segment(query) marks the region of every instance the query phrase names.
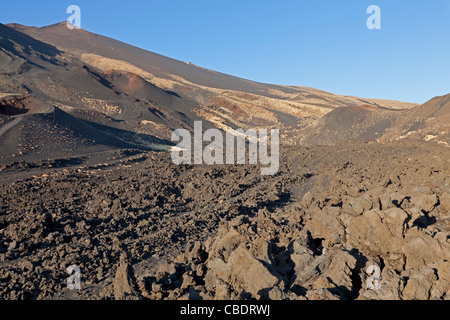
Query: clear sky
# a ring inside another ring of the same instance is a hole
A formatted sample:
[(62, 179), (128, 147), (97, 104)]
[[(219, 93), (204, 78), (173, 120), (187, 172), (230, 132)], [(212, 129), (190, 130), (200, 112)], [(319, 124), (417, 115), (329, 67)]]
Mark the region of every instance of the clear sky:
[[(111, 37), (142, 48), (217, 71), (261, 82), (312, 87), (336, 93), (371, 98), (393, 99), (421, 103), (435, 96), (450, 93), (450, 0), (277, 0), (126, 0), (112, 0), (108, 1), (86, 0), (20, 0), (8, 1), (2, 0), (0, 4), (0, 23), (16, 22), (27, 25), (42, 26), (66, 20), (70, 16), (66, 12), (68, 5), (75, 4), (81, 7), (81, 27), (86, 30)], [(370, 14), (365, 13), (369, 5), (378, 5), (381, 10), (381, 30), (370, 30), (365, 26)]]

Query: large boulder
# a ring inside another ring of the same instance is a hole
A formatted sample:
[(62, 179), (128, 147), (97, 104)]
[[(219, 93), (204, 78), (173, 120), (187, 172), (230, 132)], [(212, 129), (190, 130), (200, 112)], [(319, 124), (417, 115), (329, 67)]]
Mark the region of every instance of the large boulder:
[(277, 274), (270, 257), (271, 246), (269, 242), (261, 237), (257, 237), (250, 242), (248, 237), (240, 233), (235, 228), (224, 228), (215, 239), (208, 251), (208, 260), (206, 264), (208, 271), (205, 277), (205, 286), (209, 289), (219, 292), (222, 298), (227, 297), (227, 287), (231, 288), (231, 291), (243, 293), (248, 293), (255, 298), (267, 298), (268, 293), (272, 288), (281, 284), (281, 277)]
[(417, 268), (435, 262), (442, 260), (450, 260), (450, 244), (447, 239), (448, 237), (448, 232), (438, 232), (433, 235), (428, 234), (425, 230), (415, 227), (408, 230), (405, 236), (404, 243), (402, 251), (406, 258), (406, 268)]
[(360, 216), (356, 217), (350, 221), (347, 230), (347, 240), (349, 244), (369, 256), (374, 257), (378, 256), (383, 258), (387, 266), (395, 270), (401, 270), (403, 266), (402, 249), (404, 232), (405, 232), (408, 215), (404, 210), (396, 207), (382, 211), (376, 209), (365, 212)]
[[(294, 264), (294, 272), (291, 279), (291, 289), (295, 291), (298, 288), (303, 288), (315, 292), (321, 289), (328, 289), (333, 294), (343, 298), (347, 297), (352, 290), (353, 285), (352, 278), (352, 273), (356, 266), (356, 258), (348, 252), (337, 247), (331, 249), (320, 255), (316, 255), (304, 245), (295, 242), (293, 246), (294, 251), (291, 255), (291, 259)], [(321, 292), (320, 296), (324, 293), (326, 297), (330, 294)], [(314, 298), (318, 298), (317, 294), (313, 294)]]

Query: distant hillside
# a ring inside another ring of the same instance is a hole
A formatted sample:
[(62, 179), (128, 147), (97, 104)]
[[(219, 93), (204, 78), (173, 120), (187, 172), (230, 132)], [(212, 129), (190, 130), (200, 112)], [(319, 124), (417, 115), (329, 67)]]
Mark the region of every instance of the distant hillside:
[(422, 105), (407, 111), (403, 112), (394, 125), (388, 129), (381, 139), (381, 141), (390, 140), (412, 139), (419, 140), (432, 141), (446, 146), (450, 146), (450, 94), (444, 96), (436, 97), (430, 100)]
[[(146, 135), (147, 144), (143, 143), (142, 135), (132, 132), (115, 129), (88, 122), (74, 117), (58, 108), (49, 106), (44, 102), (32, 97), (8, 97), (0, 100), (0, 111), (5, 122), (0, 127), (0, 164), (12, 162), (18, 160), (27, 160), (31, 161), (55, 158), (63, 158), (76, 155), (115, 149), (139, 148), (144, 149), (166, 149), (167, 142)], [(21, 108), (22, 103), (17, 100), (26, 100)], [(10, 102), (13, 100), (17, 101), (14, 105)]]
[(129, 45), (113, 39), (82, 30), (68, 30), (65, 22), (39, 28), (10, 24), (13, 28), (54, 46), (60, 50), (75, 56), (80, 60), (105, 72), (116, 70), (133, 73), (164, 90), (175, 92), (180, 96), (196, 102), (198, 106), (193, 109), (197, 117), (207, 120), (222, 128), (251, 127), (258, 126), (282, 128), (288, 132), (287, 137), (295, 134), (297, 128), (307, 126), (335, 108), (346, 106), (355, 106), (364, 104), (395, 109), (412, 108), (414, 104), (385, 100), (367, 99), (338, 95), (307, 87), (274, 85), (255, 82), (213, 71), (188, 63), (170, 58)]
[(138, 48), (113, 39), (82, 30), (69, 30), (64, 22), (40, 28), (16, 24), (0, 25), (1, 36), (0, 43), (0, 123), (2, 159), (22, 159), (36, 157), (50, 157), (105, 150), (113, 148), (168, 149), (172, 144), (169, 140), (173, 129), (184, 128), (191, 130), (194, 120), (204, 120), (204, 128), (215, 126), (221, 129), (280, 128), (282, 144), (330, 144), (353, 139), (395, 139), (399, 135), (393, 128), (407, 128), (407, 122), (401, 124), (399, 115), (408, 114), (402, 121), (416, 121), (415, 104), (396, 101), (343, 96), (308, 87), (275, 85), (255, 82), (213, 71)]
[(408, 139), (430, 141), (446, 146), (450, 146), (450, 94), (448, 95), (434, 98), (424, 104), (411, 109), (403, 110), (393, 110), (364, 105), (362, 106), (338, 108), (325, 115), (314, 124), (302, 131), (301, 142), (307, 145), (331, 145), (349, 140), (376, 140), (382, 142), (393, 140), (399, 140)]
[(403, 113), (398, 110), (392, 110), (363, 105), (361, 106), (356, 106), (339, 108), (335, 109), (321, 118), (316, 124), (306, 130), (306, 135), (302, 141), (307, 145), (332, 145), (349, 140), (374, 140), (382, 136), (386, 129), (390, 128), (397, 118)]

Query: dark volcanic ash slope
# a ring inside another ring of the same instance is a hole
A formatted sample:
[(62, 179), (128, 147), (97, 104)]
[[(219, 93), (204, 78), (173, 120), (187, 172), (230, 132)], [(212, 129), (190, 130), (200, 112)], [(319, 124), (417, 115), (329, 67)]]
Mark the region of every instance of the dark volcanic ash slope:
[(13, 74), (23, 72), (32, 67), (42, 67), (48, 63), (54, 64), (58, 64), (59, 62), (55, 57), (61, 52), (53, 46), (35, 39), (23, 33), (8, 27), (0, 23), (0, 62), (1, 68), (0, 73)]
[(422, 105), (406, 110), (394, 110), (366, 105), (337, 108), (320, 118), (316, 123), (302, 131), (303, 137), (299, 140), (306, 145), (331, 145), (350, 140), (376, 140), (382, 142), (396, 140), (418, 140), (431, 141), (446, 146), (450, 146), (450, 94), (434, 98)]
[(149, 105), (149, 113), (145, 119), (142, 115), (139, 119), (144, 120), (163, 121), (170, 128), (176, 128), (176, 124), (183, 126), (189, 125), (192, 129), (192, 119), (196, 118), (195, 114), (193, 110), (196, 106), (196, 104), (188, 100), (181, 98), (177, 93), (164, 90), (147, 81), (135, 73), (129, 72), (124, 72), (116, 70), (111, 70), (104, 73), (103, 76), (110, 84), (114, 89), (138, 100), (148, 101)]
[(173, 75), (181, 76), (191, 82), (210, 87), (219, 88), (227, 90), (235, 90), (258, 94), (261, 93), (271, 96), (268, 92), (268, 88), (274, 88), (281, 89), (287, 92), (296, 92), (296, 90), (273, 85), (262, 84), (205, 69), (197, 66), (173, 59), (129, 45), (119, 41), (83, 30), (77, 30), (73, 32), (66, 27), (66, 21), (52, 25), (38, 28), (34, 27), (29, 27), (11, 23), (11, 27), (23, 32), (43, 41), (54, 45), (65, 50), (76, 52), (91, 52), (105, 57), (127, 61), (158, 76), (162, 77), (169, 78)]
[(64, 22), (39, 28), (12, 24), (8, 26), (54, 46), (62, 51), (71, 53), (80, 60), (105, 72), (112, 69), (135, 73), (163, 89), (169, 91), (174, 91), (180, 96), (196, 102), (198, 105), (195, 111), (198, 117), (222, 127), (240, 128), (276, 126), (286, 131), (286, 136), (296, 135), (297, 123), (304, 127), (336, 107), (366, 104), (396, 109), (401, 108), (411, 108), (413, 104), (385, 100), (369, 99), (338, 95), (312, 88), (296, 86), (286, 86), (258, 83), (206, 69), (192, 64), (170, 58), (126, 44), (116, 40), (79, 29), (69, 30)]
[(433, 98), (422, 105), (407, 111), (402, 114), (391, 128), (389, 128), (381, 140), (410, 139), (432, 141), (446, 146), (450, 146), (450, 94)]
[[(5, 105), (0, 106), (2, 112), (7, 114), (12, 110), (10, 101), (24, 100), (30, 103), (30, 109), (24, 109), (15, 108), (16, 113), (13, 117), (9, 116), (5, 118), (7, 122), (0, 127), (0, 164), (13, 162), (18, 160), (27, 161), (70, 157), (75, 155), (121, 148), (130, 148), (134, 146), (95, 128), (84, 121), (76, 118), (55, 107), (49, 106), (44, 102), (32, 97), (12, 97), (2, 100)], [(41, 105), (42, 109), (37, 112), (36, 105)], [(18, 110), (25, 110), (25, 113), (17, 113)]]
[[(161, 123), (170, 127), (180, 127), (180, 123), (185, 126), (192, 125), (194, 103), (181, 98), (173, 93), (162, 90), (138, 76), (131, 73), (125, 74), (115, 71), (105, 74), (91, 66), (87, 66), (70, 53), (59, 51), (54, 47), (36, 40), (25, 34), (0, 24), (4, 41), (0, 42), (2, 51), (9, 56), (23, 60), (28, 67), (22, 70), (16, 70), (16, 74), (0, 77), (0, 93), (31, 93), (36, 97), (45, 101), (58, 103), (73, 108), (95, 110), (120, 120), (153, 121)], [(155, 115), (154, 108), (165, 110), (166, 114)], [(122, 129), (130, 129), (124, 123)]]
[[(193, 111), (194, 103), (180, 97), (175, 93), (162, 90), (136, 75), (131, 73), (125, 74), (115, 71), (105, 74), (91, 66), (87, 66), (72, 55), (61, 51), (52, 46), (4, 25), (0, 24), (0, 57), (3, 63), (0, 67), (0, 100), (2, 119), (0, 123), (2, 154), (2, 162), (13, 160), (30, 160), (35, 155), (36, 159), (51, 158), (58, 156), (72, 156), (81, 152), (94, 152), (112, 148), (134, 148), (162, 150), (167, 148), (172, 144), (166, 140), (170, 135), (170, 130), (178, 128), (191, 128), (195, 117)], [(36, 112), (40, 108), (48, 108), (45, 112)], [(26, 106), (20, 104), (27, 100)]]
[(316, 124), (304, 130), (305, 136), (300, 140), (307, 145), (332, 145), (350, 140), (373, 140), (382, 136), (386, 129), (390, 128), (394, 124), (396, 119), (403, 114), (398, 110), (392, 110), (365, 105), (360, 106), (356, 106), (337, 108), (320, 118)]

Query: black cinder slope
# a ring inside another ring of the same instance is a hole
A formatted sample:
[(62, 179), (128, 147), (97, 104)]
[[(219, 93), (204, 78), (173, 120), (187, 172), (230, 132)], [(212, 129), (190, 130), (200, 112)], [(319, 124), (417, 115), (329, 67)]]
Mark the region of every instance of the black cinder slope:
[(298, 93), (299, 89), (269, 84), (265, 84), (251, 81), (199, 67), (195, 65), (174, 59), (132, 46), (117, 40), (79, 29), (68, 30), (66, 21), (52, 25), (38, 28), (34, 27), (29, 27), (17, 24), (10, 24), (9, 26), (55, 46), (60, 49), (71, 52), (87, 52), (113, 59), (123, 60), (128, 62), (159, 77), (170, 79), (171, 75), (177, 75), (191, 82), (199, 85), (227, 90), (236, 90), (275, 98), (279, 97), (269, 92), (273, 88), (288, 93)]

